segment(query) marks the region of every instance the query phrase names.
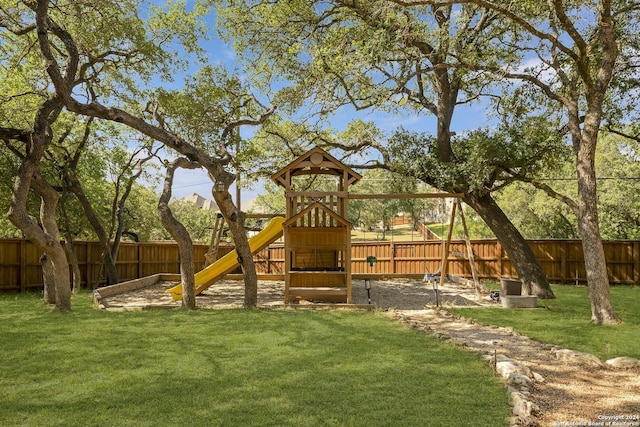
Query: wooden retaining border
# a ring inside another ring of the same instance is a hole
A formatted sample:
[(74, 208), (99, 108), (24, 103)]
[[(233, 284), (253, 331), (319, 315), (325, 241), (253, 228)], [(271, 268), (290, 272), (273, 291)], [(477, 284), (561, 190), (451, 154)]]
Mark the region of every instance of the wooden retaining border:
[(108, 308), (108, 305), (102, 300), (106, 297), (133, 291), (154, 285), (160, 281), (181, 281), (181, 274), (162, 273), (140, 278), (96, 289), (93, 293), (93, 302), (101, 308)]

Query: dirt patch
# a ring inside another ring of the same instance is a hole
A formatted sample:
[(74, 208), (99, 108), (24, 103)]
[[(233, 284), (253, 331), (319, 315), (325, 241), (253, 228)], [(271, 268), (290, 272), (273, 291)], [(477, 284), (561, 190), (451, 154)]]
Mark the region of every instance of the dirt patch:
[[(516, 425), (565, 426), (640, 426), (640, 370), (613, 370), (604, 366), (595, 366), (579, 362), (569, 362), (558, 359), (552, 346), (532, 340), (509, 329), (478, 324), (468, 319), (457, 318), (444, 309), (434, 309), (437, 300), (441, 306), (488, 306), (497, 304), (484, 294), (479, 302), (472, 287), (449, 283), (436, 292), (431, 285), (418, 280), (405, 279), (373, 280), (369, 296), (377, 309), (388, 311), (389, 315), (425, 332), (453, 342), (469, 350), (483, 354), (489, 361), (492, 357), (509, 357), (528, 367), (537, 377), (527, 398), (537, 406), (532, 423)], [(171, 301), (171, 296), (164, 291), (176, 283), (160, 282), (154, 285), (137, 291), (105, 298), (103, 303), (112, 307), (178, 307), (180, 302)], [(197, 305), (204, 308), (239, 307), (243, 305), (244, 283), (236, 280), (221, 280), (196, 298)], [(258, 305), (264, 307), (284, 306), (284, 283), (279, 281), (260, 281), (258, 288)], [(352, 296), (354, 304), (367, 304), (369, 299), (362, 280), (354, 280)]]
[[(370, 294), (371, 302), (377, 309), (386, 310), (392, 309), (401, 310), (419, 310), (437, 303), (442, 306), (471, 306), (496, 304), (486, 295), (482, 295), (482, 300), (478, 301), (474, 288), (453, 283), (448, 283), (436, 291), (432, 285), (413, 279), (395, 279), (391, 280), (372, 280)], [(177, 283), (162, 281), (154, 285), (138, 290), (103, 298), (103, 304), (109, 307), (133, 308), (138, 307), (180, 307), (180, 301), (172, 301), (170, 294), (164, 292)], [(240, 307), (244, 302), (244, 283), (239, 280), (220, 280), (196, 297), (196, 305), (203, 308)], [(260, 280), (258, 286), (258, 305), (264, 307), (284, 305), (284, 281), (264, 281)], [(354, 304), (368, 304), (369, 298), (363, 280), (353, 280), (352, 297)]]

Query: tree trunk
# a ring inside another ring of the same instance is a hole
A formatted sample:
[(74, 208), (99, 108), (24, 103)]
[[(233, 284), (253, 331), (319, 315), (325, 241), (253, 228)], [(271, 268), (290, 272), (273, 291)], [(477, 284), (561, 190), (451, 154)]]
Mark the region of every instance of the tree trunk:
[(70, 310), (71, 306), (71, 291), (69, 279), (69, 272), (68, 264), (63, 247), (60, 244), (47, 248), (47, 252), (41, 256), (40, 261), (43, 269), (44, 299), (45, 303), (55, 305), (55, 311), (65, 312)]
[[(115, 211), (115, 233), (113, 239), (111, 250), (111, 257), (114, 261), (117, 260), (121, 239), (125, 232), (125, 216), (126, 203), (131, 193), (132, 188), (137, 179), (142, 173), (142, 166), (141, 163), (139, 172), (135, 174), (127, 180), (122, 196), (113, 204), (116, 206)], [(145, 161), (148, 160), (153, 156), (149, 156)]]
[(116, 225), (115, 232), (113, 240), (111, 247), (111, 257), (113, 260), (117, 260), (120, 244), (125, 230), (124, 211), (124, 200), (121, 204), (120, 202), (116, 205), (118, 206), (116, 216)]
[(54, 305), (56, 301), (55, 276), (52, 264), (48, 258), (46, 254), (42, 254), (39, 260), (42, 269), (43, 283), (43, 296), (45, 304)]
[(535, 295), (543, 299), (556, 298), (552, 290), (539, 262), (523, 237), (514, 225), (513, 225), (489, 193), (482, 194), (469, 193), (462, 199), (477, 212), (494, 233), (507, 253), (514, 266), (519, 277), (523, 284), (523, 289), (527, 295)]
[(164, 227), (171, 235), (173, 239), (177, 242), (180, 256), (180, 270), (182, 285), (182, 307), (185, 309), (194, 309), (196, 306), (195, 293), (195, 272), (193, 250), (193, 242), (187, 230), (174, 216), (168, 205), (171, 198), (171, 191), (175, 170), (179, 167), (194, 169), (200, 167), (197, 163), (191, 162), (185, 158), (180, 158), (170, 163), (165, 163), (166, 168), (166, 172), (163, 190), (159, 199), (158, 206), (159, 217)]
[(81, 289), (82, 281), (81, 271), (80, 271), (78, 259), (75, 253), (74, 248), (72, 237), (70, 233), (66, 233), (65, 241), (65, 245), (68, 259), (71, 266), (72, 278), (72, 293), (77, 293)]
[(257, 274), (245, 227), (245, 214), (240, 211), (232, 202), (230, 194), (226, 191), (213, 191), (213, 196), (232, 233), (238, 257), (238, 261), (242, 269), (244, 276), (245, 287), (244, 304), (244, 308), (252, 308), (257, 306)]
[(65, 190), (61, 198), (61, 211), (64, 224), (65, 247), (66, 249), (68, 259), (71, 266), (72, 276), (72, 293), (77, 293), (81, 288), (82, 282), (82, 278), (77, 257), (74, 250), (73, 237), (70, 228), (70, 223), (66, 207), (66, 202), (71, 194)]
[(47, 252), (48, 256), (52, 263), (56, 290), (55, 307), (57, 311), (65, 312), (71, 310), (71, 294), (70, 273), (68, 261), (64, 250), (61, 244), (58, 243)]
[[(9, 218), (16, 227), (20, 228), (26, 238), (34, 242), (47, 258), (46, 264), (52, 268), (52, 273), (48, 280), (53, 279), (53, 292), (51, 286), (47, 291), (48, 298), (55, 293), (55, 309), (62, 312), (69, 311), (71, 307), (71, 294), (69, 268), (65, 252), (61, 244), (56, 218), (56, 210), (59, 195), (56, 190), (46, 183), (40, 174), (39, 167), (39, 155), (33, 150), (22, 163), (15, 181), (12, 201), (9, 213)], [(40, 213), (42, 229), (33, 217), (29, 216), (26, 208), (29, 190), (32, 186), (41, 196), (41, 206)]]
[(597, 132), (587, 132), (591, 128), (598, 129), (592, 125), (589, 117), (585, 121), (585, 131), (579, 144), (573, 144), (576, 149), (577, 172), (578, 178), (578, 224), (582, 240), (586, 272), (591, 304), (592, 315), (591, 320), (597, 324), (608, 324), (619, 323), (619, 319), (613, 310), (610, 300), (609, 291), (609, 282), (605, 255), (599, 228), (599, 219), (597, 207), (597, 192), (595, 162), (595, 150), (597, 138)]
[(181, 280), (183, 288), (182, 299), (182, 308), (189, 310), (196, 308), (195, 287), (195, 270), (192, 242), (187, 232), (187, 239), (181, 240), (183, 239), (177, 240), (180, 256), (180, 268)]
[(80, 204), (89, 222), (96, 233), (99, 241), (102, 253), (101, 252), (102, 259), (106, 274), (107, 286), (119, 283), (118, 275), (114, 259), (112, 258), (111, 251), (107, 234), (84, 191), (79, 181), (75, 175), (74, 171), (68, 170), (65, 177), (69, 191), (73, 192)]
[(61, 242), (57, 220), (57, 209), (60, 196), (58, 192), (48, 184), (39, 171), (33, 175), (32, 182), (32, 188), (36, 190), (41, 196), (41, 201), (40, 216), (42, 227), (42, 231), (46, 236), (47, 243), (44, 250), (47, 257), (47, 262), (52, 268), (52, 273), (55, 289), (55, 306), (57, 311), (69, 311), (71, 307), (71, 294), (70, 273), (68, 260), (64, 249)]
[(163, 225), (177, 243), (180, 256), (180, 269), (182, 288), (182, 308), (187, 309), (194, 309), (196, 306), (195, 291), (195, 272), (192, 240), (190, 237), (186, 228), (175, 219), (170, 210), (166, 204), (159, 204), (159, 215)]

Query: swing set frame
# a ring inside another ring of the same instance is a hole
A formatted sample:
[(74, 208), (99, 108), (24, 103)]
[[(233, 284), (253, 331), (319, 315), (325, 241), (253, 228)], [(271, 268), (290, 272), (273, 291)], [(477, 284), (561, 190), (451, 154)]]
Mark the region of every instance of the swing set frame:
[[(374, 199), (378, 200), (401, 199), (455, 199), (451, 208), (447, 235), (446, 239), (442, 239), (442, 243), (443, 247), (440, 268), (440, 275), (439, 286), (442, 287), (448, 272), (448, 266), (450, 247), (456, 214), (458, 212), (462, 223), (467, 252), (467, 259), (469, 260), (476, 292), (478, 299), (481, 300), (480, 287), (474, 257), (467, 226), (462, 207), (461, 200), (464, 195), (463, 193), (424, 193), (406, 194), (402, 193), (396, 194), (383, 193), (371, 194), (360, 194), (348, 193), (348, 199)], [(436, 300), (438, 304), (438, 285), (434, 280), (434, 289), (436, 293)]]

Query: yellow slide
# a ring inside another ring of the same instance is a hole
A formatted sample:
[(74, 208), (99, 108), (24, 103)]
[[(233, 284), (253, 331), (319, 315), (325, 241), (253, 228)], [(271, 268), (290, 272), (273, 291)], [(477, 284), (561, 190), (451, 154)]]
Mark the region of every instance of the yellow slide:
[[(238, 255), (235, 249), (212, 264), (195, 274), (195, 295), (199, 294), (231, 271), (238, 267), (237, 257)], [(265, 228), (249, 240), (250, 249), (253, 254), (257, 253), (282, 236), (283, 230), (282, 225), (285, 220), (283, 217), (274, 217)], [(182, 284), (180, 284), (165, 291), (173, 294), (173, 300), (178, 300), (182, 298)]]

